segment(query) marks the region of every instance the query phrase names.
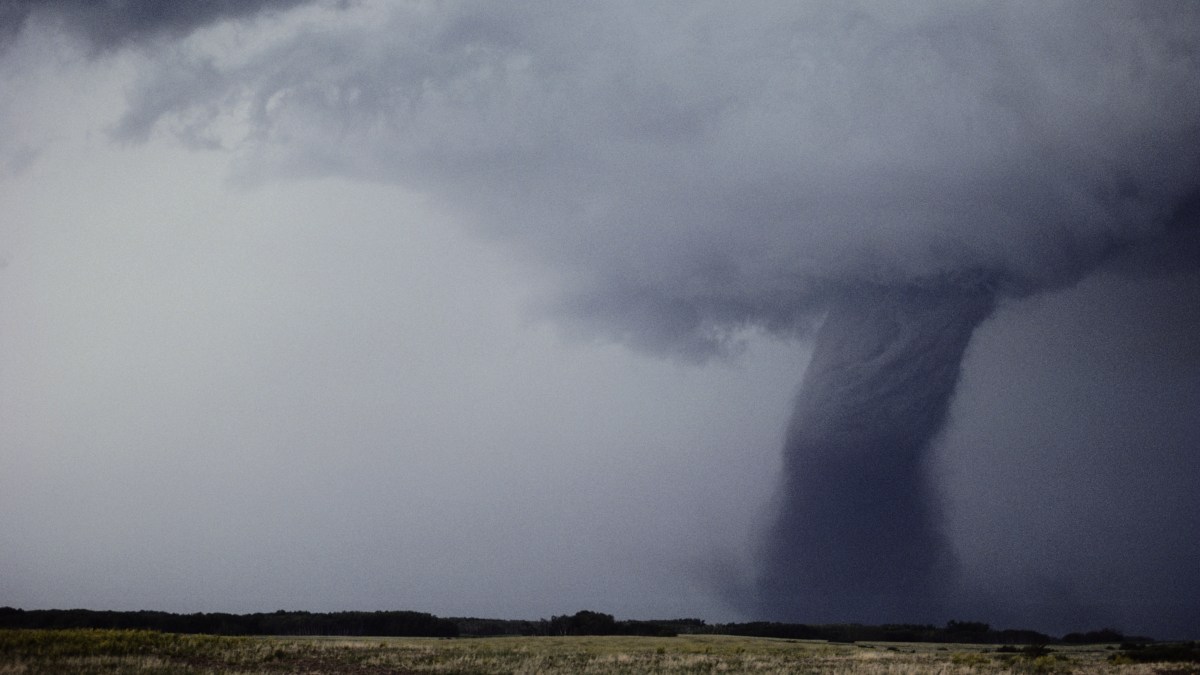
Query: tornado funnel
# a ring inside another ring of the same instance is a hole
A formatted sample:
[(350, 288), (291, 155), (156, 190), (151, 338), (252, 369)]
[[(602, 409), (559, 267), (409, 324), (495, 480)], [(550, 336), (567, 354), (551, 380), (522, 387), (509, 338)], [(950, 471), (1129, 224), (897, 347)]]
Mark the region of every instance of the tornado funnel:
[(758, 611), (776, 619), (809, 622), (907, 622), (935, 620), (953, 570), (952, 555), (942, 530), (937, 494), (926, 471), (930, 445), (943, 424), (965, 350), (974, 329), (990, 312), (993, 297), (985, 291), (937, 290), (910, 287), (863, 292), (834, 304), (818, 334), (815, 349), (798, 393), (785, 444), (783, 484), (777, 502), (778, 511), (764, 543), (765, 554), (757, 585)]

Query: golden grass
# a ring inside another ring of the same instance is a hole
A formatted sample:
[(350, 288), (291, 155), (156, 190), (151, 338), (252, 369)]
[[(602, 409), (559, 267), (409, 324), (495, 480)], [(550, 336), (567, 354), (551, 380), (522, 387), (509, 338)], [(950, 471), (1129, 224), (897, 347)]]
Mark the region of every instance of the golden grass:
[(1056, 647), (1043, 656), (1001, 653), (989, 646), (888, 643), (829, 644), (824, 642), (707, 635), (686, 635), (673, 638), (633, 637), (512, 637), (447, 639), (427, 638), (305, 638), (265, 637), (245, 638), (177, 635), (140, 631), (66, 630), (61, 631), (0, 630), (0, 675), (27, 675), (70, 672), (85, 675), (152, 675), (174, 673), (242, 673), (247, 675), (290, 673), (328, 674), (431, 673), (454, 675), (509, 673), (514, 675), (564, 673), (692, 674), (755, 673), (765, 675), (799, 673), (862, 673), (873, 674), (941, 673), (946, 675), (1052, 673), (1133, 673), (1196, 672), (1196, 664), (1118, 664), (1109, 660), (1114, 651), (1098, 647)]

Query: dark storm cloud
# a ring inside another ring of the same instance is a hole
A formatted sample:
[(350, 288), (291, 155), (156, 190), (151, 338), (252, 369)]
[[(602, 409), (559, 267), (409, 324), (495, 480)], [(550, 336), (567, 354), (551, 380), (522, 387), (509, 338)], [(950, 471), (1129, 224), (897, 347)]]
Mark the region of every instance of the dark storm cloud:
[[(893, 618), (937, 609), (917, 606), (947, 563), (936, 505), (925, 485), (929, 448), (942, 426), (971, 334), (996, 302), (1070, 285), (1110, 260), (1143, 274), (1169, 259), (1188, 267), (1195, 262), (1163, 253), (1195, 242), (1200, 163), (1200, 5), (1193, 3), (706, 3), (506, 4), (465, 2), (392, 8), (376, 22), (301, 28), (293, 35), (217, 62), (203, 51), (146, 75), (116, 135), (143, 139), (162, 122), (219, 130), (218, 117), (237, 111), (246, 126), (237, 166), (243, 180), (328, 173), (398, 183), (426, 191), (486, 234), (556, 274), (560, 293), (543, 304), (567, 329), (610, 337), (647, 349), (699, 360), (737, 347), (740, 331), (751, 326), (790, 336), (825, 321), (789, 434), (783, 502), (759, 584), (763, 610), (780, 616), (872, 620), (864, 590), (899, 589), (883, 613)], [(877, 521), (903, 513), (911, 550)], [(858, 595), (835, 605), (857, 583)]]
[(1020, 292), (1072, 280), (1118, 246), (1161, 236), (1182, 204), (1196, 196), (1198, 80), (1196, 38), (1200, 9), (1190, 3), (1135, 4), (921, 5), (902, 9), (880, 4), (620, 5), (577, 7), (454, 3), (396, 11), (375, 30), (325, 28), (271, 46), (222, 72), (226, 88), (193, 87), (209, 62), (168, 69), (145, 82), (120, 130), (135, 138), (171, 115), (202, 116), (208, 104), (237, 91), (250, 108), (256, 143), (245, 149), (247, 173), (349, 173), (420, 186), (469, 212), (482, 229), (565, 274), (566, 293), (552, 303), (568, 321), (648, 347), (700, 355), (726, 346), (732, 330), (752, 324), (788, 332), (832, 292), (862, 283), (893, 284), (984, 270), (1002, 290)]
[(84, 38), (93, 49), (101, 51), (158, 37), (181, 37), (200, 27), (226, 19), (246, 18), (265, 11), (288, 8), (310, 0), (203, 0), (192, 2), (177, 2), (170, 0), (3, 0), (0, 4), (0, 46), (20, 32), (29, 21), (37, 19), (60, 25)]

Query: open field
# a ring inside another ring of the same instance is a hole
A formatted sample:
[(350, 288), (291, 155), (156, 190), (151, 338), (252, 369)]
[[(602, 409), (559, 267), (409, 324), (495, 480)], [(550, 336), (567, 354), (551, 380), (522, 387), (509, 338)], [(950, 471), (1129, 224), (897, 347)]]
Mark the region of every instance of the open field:
[(710, 635), (690, 635), (667, 638), (633, 637), (517, 637), (441, 639), (434, 638), (230, 637), (170, 634), (147, 631), (74, 630), (25, 630), (0, 630), (0, 675), (59, 673), (142, 675), (176, 673), (309, 673), (314, 674), (435, 673), (455, 674), (528, 673), (942, 673), (1200, 673), (1198, 663), (1131, 663), (1116, 647), (1103, 645), (1050, 647), (1049, 651), (1001, 652), (994, 646), (893, 643), (848, 644)]

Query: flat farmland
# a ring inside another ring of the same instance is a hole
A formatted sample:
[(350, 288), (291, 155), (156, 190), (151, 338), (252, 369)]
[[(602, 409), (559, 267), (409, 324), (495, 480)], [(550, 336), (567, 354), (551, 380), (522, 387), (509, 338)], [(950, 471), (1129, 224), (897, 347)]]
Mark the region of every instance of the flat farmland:
[(712, 635), (685, 635), (669, 638), (604, 636), (452, 638), (232, 637), (107, 630), (23, 630), (0, 630), (0, 675), (47, 673), (113, 674), (222, 673), (260, 674), (271, 673), (345, 674), (408, 673), (478, 674), (507, 673), (881, 673), (1198, 673), (1200, 665), (1194, 662), (1134, 662), (1114, 645), (1056, 646), (1045, 648), (1006, 648), (990, 645), (892, 643), (837, 643)]

